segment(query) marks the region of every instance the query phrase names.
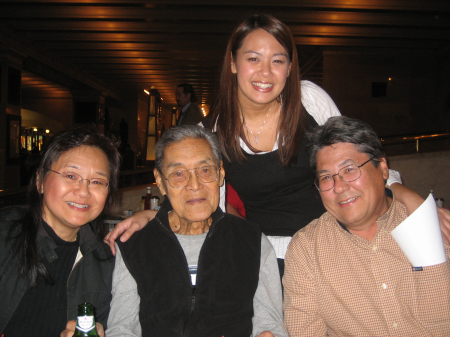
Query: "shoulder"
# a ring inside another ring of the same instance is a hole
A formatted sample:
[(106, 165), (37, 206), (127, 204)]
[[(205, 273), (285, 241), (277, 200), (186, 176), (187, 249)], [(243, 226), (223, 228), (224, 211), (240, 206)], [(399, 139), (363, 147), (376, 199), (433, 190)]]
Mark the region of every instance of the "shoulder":
[(9, 206), (0, 209), (0, 221), (14, 221), (19, 220), (25, 216), (28, 210), (29, 209), (25, 206)]
[(28, 210), (29, 209), (25, 206), (9, 206), (0, 209), (0, 231), (2, 234), (7, 233), (12, 225), (13, 224), (18, 221), (24, 218)]
[(298, 231), (293, 237), (291, 242), (295, 245), (315, 244), (316, 242), (325, 238), (332, 233), (337, 226), (339, 226), (334, 218), (326, 211), (320, 218), (316, 219), (311, 222), (306, 226)]
[(237, 216), (228, 213), (224, 213), (224, 216), (223, 223), (227, 225), (227, 226), (232, 225), (237, 227), (238, 229), (243, 228), (243, 229), (255, 231), (257, 233), (261, 233), (261, 229), (259, 225), (253, 222)]

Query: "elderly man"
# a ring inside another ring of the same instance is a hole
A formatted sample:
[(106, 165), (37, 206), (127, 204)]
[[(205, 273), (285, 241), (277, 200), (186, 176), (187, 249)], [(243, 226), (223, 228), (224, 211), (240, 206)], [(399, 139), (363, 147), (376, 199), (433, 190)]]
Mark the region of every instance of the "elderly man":
[(285, 275), (283, 280), (285, 295), (285, 326), (291, 336), (450, 336), (450, 272), (448, 260), (450, 247), (446, 245), (447, 262), (415, 271), (390, 234), (407, 216), (406, 208), (385, 191), (385, 180), (388, 176), (388, 167), (379, 138), (366, 123), (346, 117), (332, 117), (322, 126), (309, 133), (309, 144), (310, 164), (317, 174), (316, 184), (327, 212), (294, 235), (287, 252)]
[(176, 125), (197, 124), (205, 117), (197, 103), (197, 98), (195, 94), (194, 88), (189, 83), (184, 83), (177, 86), (175, 94), (177, 103), (181, 108), (180, 114)]
[(155, 178), (158, 186), (166, 198), (156, 217), (142, 230), (125, 243), (119, 242), (113, 279), (113, 296), (108, 324), (107, 336), (196, 336), (228, 336), (288, 336), (283, 326), (281, 289), (274, 250), (258, 226), (248, 221), (222, 212), (219, 207), (219, 188), (223, 183), (225, 174), (222, 165), (220, 147), (216, 137), (210, 131), (199, 126), (191, 125), (173, 128), (166, 131), (156, 146)]

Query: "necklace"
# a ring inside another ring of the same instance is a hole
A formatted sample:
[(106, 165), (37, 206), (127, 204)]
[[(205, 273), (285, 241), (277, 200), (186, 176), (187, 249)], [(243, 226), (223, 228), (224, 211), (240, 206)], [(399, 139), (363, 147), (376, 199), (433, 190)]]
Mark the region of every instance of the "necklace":
[(262, 125), (256, 135), (254, 134), (252, 130), (250, 130), (246, 123), (244, 123), (246, 128), (255, 138), (255, 143), (258, 144), (258, 137), (261, 131), (267, 120), (269, 114), (271, 110), (272, 106), (271, 106)]

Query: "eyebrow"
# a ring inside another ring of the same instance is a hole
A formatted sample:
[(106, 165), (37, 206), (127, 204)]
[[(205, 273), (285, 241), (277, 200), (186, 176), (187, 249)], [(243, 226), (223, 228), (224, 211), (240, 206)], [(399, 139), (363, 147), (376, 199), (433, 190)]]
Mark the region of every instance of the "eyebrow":
[[(80, 169), (80, 167), (76, 165), (72, 164), (64, 166), (64, 168), (68, 167), (69, 168)], [(99, 172), (94, 172), (97, 174), (103, 176), (107, 178), (109, 178), (109, 175), (103, 172), (97, 171)]]
[[(341, 168), (348, 165), (353, 164), (354, 164), (354, 160), (352, 159), (347, 159), (343, 161), (337, 165), (340, 169)], [(326, 170), (321, 170), (316, 172), (318, 173), (316, 174), (320, 174), (327, 173), (330, 171)]]
[[(283, 56), (287, 58), (288, 58), (288, 57), (287, 53), (276, 53), (278, 54), (273, 54), (272, 57), (275, 56)], [(250, 53), (259, 55), (263, 55), (261, 53), (254, 51), (250, 50), (243, 53), (245, 54)]]
[[(213, 160), (209, 158), (208, 158), (201, 161), (196, 164), (197, 165), (196, 168), (201, 166), (203, 164), (213, 165), (210, 162)], [(168, 169), (174, 167), (181, 166), (185, 166), (185, 164), (181, 163), (173, 163), (165, 167)]]

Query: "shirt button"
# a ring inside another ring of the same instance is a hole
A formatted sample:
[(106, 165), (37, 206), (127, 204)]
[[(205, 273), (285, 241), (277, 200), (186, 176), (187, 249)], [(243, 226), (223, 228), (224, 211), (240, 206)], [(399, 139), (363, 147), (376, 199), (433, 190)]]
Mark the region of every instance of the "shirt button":
[(398, 323), (394, 322), (393, 325), (394, 328), (397, 328), (398, 327)]
[(383, 282), (382, 287), (383, 289), (387, 289), (387, 285), (384, 283)]
[(372, 250), (375, 252), (377, 250), (377, 246), (372, 246)]

